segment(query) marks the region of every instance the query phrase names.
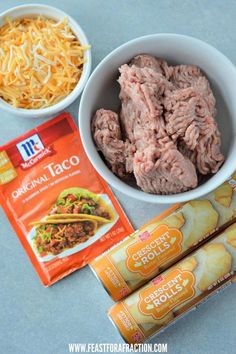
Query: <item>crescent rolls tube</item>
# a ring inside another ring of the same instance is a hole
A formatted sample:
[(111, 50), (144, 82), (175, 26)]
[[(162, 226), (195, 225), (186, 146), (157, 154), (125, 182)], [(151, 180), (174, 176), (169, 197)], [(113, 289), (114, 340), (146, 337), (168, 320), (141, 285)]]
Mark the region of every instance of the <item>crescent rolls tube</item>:
[(160, 273), (184, 257), (224, 228), (234, 221), (236, 214), (236, 172), (235, 174), (214, 191), (200, 199), (176, 205), (166, 211), (127, 237), (91, 262), (90, 265), (93, 271), (101, 281), (105, 288), (114, 300), (118, 301), (129, 294)]
[(158, 276), (122, 301), (116, 304), (109, 310), (108, 314), (113, 323), (117, 328), (124, 339), (128, 343), (139, 343), (143, 342), (166, 328), (166, 327), (217, 292), (236, 280), (236, 222), (217, 236), (203, 245), (188, 256)]

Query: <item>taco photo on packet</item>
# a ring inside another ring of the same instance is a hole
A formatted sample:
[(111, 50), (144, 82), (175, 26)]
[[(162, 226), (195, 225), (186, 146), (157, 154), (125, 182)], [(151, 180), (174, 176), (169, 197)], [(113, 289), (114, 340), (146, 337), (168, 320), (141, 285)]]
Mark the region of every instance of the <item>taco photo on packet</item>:
[(0, 202), (21, 243), (28, 255), (43, 284), (48, 286), (86, 265), (99, 255), (132, 232), (133, 228), (113, 193), (107, 184), (100, 176), (93, 167), (84, 151), (79, 131), (72, 117), (67, 113), (63, 113), (58, 116), (33, 129), (0, 147)]
[(29, 241), (30, 239), (36, 252), (38, 257), (49, 260), (58, 254), (61, 257), (77, 252), (87, 246), (88, 242), (94, 242), (106, 230), (112, 227), (118, 216), (113, 207), (106, 202), (109, 198), (105, 195), (98, 195), (86, 189), (77, 187), (72, 187), (62, 191), (53, 205), (48, 215), (40, 220), (31, 222), (30, 225), (34, 227), (31, 231)]
[(93, 193), (88, 190), (81, 188), (75, 188), (77, 187), (64, 190), (59, 196), (48, 217), (52, 219), (55, 218), (64, 218), (62, 219), (71, 218), (87, 218), (95, 220), (101, 224), (108, 223), (114, 221), (115, 216), (114, 211), (102, 198), (102, 197)]

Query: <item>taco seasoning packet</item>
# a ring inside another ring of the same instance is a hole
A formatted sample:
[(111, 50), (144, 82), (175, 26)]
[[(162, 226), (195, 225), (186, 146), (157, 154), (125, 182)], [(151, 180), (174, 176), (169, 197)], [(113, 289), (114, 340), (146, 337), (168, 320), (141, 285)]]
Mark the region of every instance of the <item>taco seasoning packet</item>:
[(83, 149), (79, 132), (71, 116), (67, 113), (63, 113), (50, 121), (30, 131), (24, 135), (0, 147), (0, 200), (1, 204), (39, 276), (45, 287), (50, 285), (83, 266), (133, 231), (132, 227), (112, 192), (106, 183), (97, 173), (89, 161)]

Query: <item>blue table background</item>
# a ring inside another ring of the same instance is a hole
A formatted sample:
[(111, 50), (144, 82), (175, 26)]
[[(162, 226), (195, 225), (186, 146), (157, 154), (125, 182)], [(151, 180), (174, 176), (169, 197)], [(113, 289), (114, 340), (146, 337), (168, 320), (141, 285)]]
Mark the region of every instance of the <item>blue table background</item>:
[[(0, 209), (0, 354), (61, 354), (68, 353), (68, 343), (73, 342), (86, 343), (90, 342), (99, 343), (109, 342), (122, 343), (121, 338), (111, 324), (106, 315), (106, 311), (113, 303), (87, 266), (49, 288), (44, 288), (38, 278), (8, 221)], [(116, 47), (129, 40), (146, 34), (168, 32), (185, 34), (197, 37), (215, 46), (236, 63), (236, 1), (204, 0), (199, 1), (155, 0), (50, 0), (43, 3), (59, 7), (77, 20), (85, 31), (92, 45), (93, 67), (97, 65), (101, 59)], [(236, 354), (236, 285), (233, 285), (169, 328), (150, 342), (168, 342), (168, 354)], [(120, 201), (135, 227), (139, 227), (166, 207), (139, 202), (115, 191)], [(1, 111), (0, 116), (0, 145), (41, 123), (43, 119), (20, 119)], [(0, 12), (17, 5), (31, 3), (35, 1), (20, 1), (9, 0), (0, 2)], [(79, 99), (68, 109), (77, 120)]]

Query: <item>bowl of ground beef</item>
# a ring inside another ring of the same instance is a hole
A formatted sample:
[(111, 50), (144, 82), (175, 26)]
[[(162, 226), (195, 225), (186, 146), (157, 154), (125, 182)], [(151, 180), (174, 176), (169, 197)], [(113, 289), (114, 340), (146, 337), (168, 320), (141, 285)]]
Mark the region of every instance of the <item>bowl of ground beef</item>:
[(223, 54), (207, 43), (191, 37), (174, 34), (156, 34), (135, 39), (114, 50), (99, 64), (89, 79), (82, 96), (79, 113), (79, 124), (83, 145), (92, 163), (105, 180), (120, 191), (130, 196), (147, 202), (162, 203), (182, 202), (201, 197), (216, 188), (230, 176), (236, 168), (235, 158), (236, 148), (235, 134), (236, 130), (236, 68)]

